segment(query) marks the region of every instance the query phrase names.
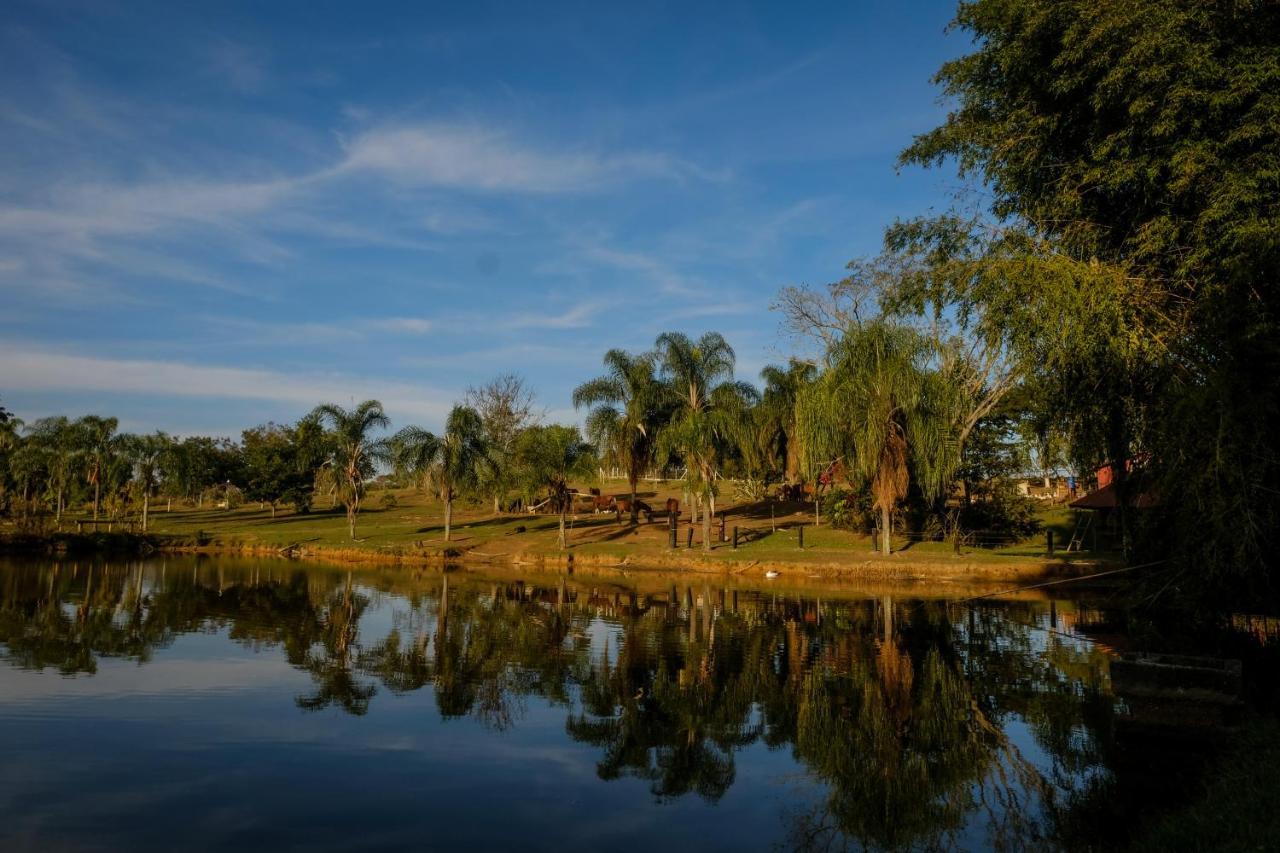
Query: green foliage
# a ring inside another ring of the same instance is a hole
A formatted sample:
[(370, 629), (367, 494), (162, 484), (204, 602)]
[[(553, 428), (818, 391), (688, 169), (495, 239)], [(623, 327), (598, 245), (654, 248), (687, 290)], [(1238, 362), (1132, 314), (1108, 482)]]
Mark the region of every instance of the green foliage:
[(861, 533), (872, 529), (877, 525), (875, 504), (869, 488), (864, 482), (861, 487), (854, 489), (836, 487), (826, 492), (821, 499), (822, 514), (834, 529), (851, 531)]
[(1139, 521), (1127, 506), (1133, 492), (1122, 463), (1116, 468), (1126, 546), (1143, 559), (1169, 554), (1183, 567), (1182, 584), (1161, 586), (1191, 591), (1203, 603), (1218, 604), (1280, 594), (1272, 576), (1280, 526), (1280, 458), (1273, 439), (1280, 424), (1280, 331), (1276, 327), (1277, 275), (1280, 264), (1280, 52), (1280, 7), (1270, 2), (1200, 3), (1177, 0), (1136, 0), (1099, 4), (1078, 0), (979, 0), (961, 3), (955, 25), (974, 36), (975, 51), (944, 65), (937, 78), (954, 107), (943, 126), (916, 138), (902, 162), (934, 165), (953, 160), (963, 174), (982, 181), (991, 194), (993, 223), (955, 216), (902, 223), (888, 234), (888, 246), (921, 270), (916, 296), (975, 318), (990, 335), (1003, 336), (1038, 387), (1047, 410), (1066, 425), (1074, 456), (1096, 464), (1146, 458), (1162, 503)]
[(338, 493), (346, 508), (350, 538), (355, 539), (355, 525), (366, 483), (376, 472), (376, 464), (390, 460), (393, 445), (385, 438), (375, 437), (374, 431), (386, 429), (391, 423), (377, 400), (367, 400), (350, 411), (333, 403), (320, 406), (311, 414), (315, 419), (330, 426), (329, 446), (330, 456), (326, 464), (333, 473)]
[(241, 441), (246, 479), (244, 492), (248, 499), (270, 503), (273, 515), (278, 502), (288, 502), (301, 514), (310, 510), (315, 471), (306, 466), (302, 457), (305, 451), (301, 450), (296, 437), (296, 430), (269, 423), (243, 432)]
[(565, 519), (572, 505), (571, 481), (588, 481), (594, 478), (598, 463), (594, 448), (583, 440), (577, 428), (559, 425), (531, 426), (521, 434), (516, 443), (516, 456), (520, 481), (526, 498), (531, 502), (542, 496), (548, 497), (551, 508), (560, 515), (558, 544), (561, 549), (566, 548)]
[(839, 459), (856, 481), (867, 481), (879, 515), (887, 554), (892, 514), (913, 483), (929, 500), (944, 497), (959, 463), (950, 404), (949, 386), (940, 372), (930, 368), (931, 343), (914, 328), (881, 320), (849, 328), (827, 354), (827, 367), (800, 397), (798, 421), (804, 449), (803, 468), (811, 479)]
[(632, 494), (632, 521), (636, 518), (635, 495), (637, 481), (653, 462), (659, 433), (671, 416), (671, 400), (658, 376), (655, 356), (648, 353), (637, 355), (613, 348), (604, 355), (605, 374), (579, 385), (573, 393), (574, 408), (591, 407), (585, 423), (588, 438), (601, 450), (604, 460), (625, 469)]
[(478, 412), (466, 406), (455, 406), (448, 416), (444, 433), (439, 437), (417, 427), (408, 427), (400, 431), (391, 442), (391, 456), (399, 467), (416, 475), (433, 488), (445, 505), (445, 541), (450, 540), (453, 501), (459, 497), (477, 491), (486, 473), (492, 473), (497, 467), (491, 455), (491, 449), (486, 440), (483, 422)]

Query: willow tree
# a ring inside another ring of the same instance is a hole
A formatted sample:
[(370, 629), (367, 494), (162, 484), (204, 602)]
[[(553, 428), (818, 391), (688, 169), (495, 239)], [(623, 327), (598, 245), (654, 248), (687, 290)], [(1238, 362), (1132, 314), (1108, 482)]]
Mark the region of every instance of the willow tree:
[(668, 454), (680, 456), (686, 467), (686, 485), (703, 507), (703, 548), (710, 551), (711, 514), (714, 510), (719, 459), (730, 432), (729, 418), (733, 410), (732, 404), (751, 386), (740, 386), (732, 381), (735, 358), (734, 350), (719, 333), (708, 332), (695, 341), (680, 333), (663, 333), (656, 341), (660, 371), (672, 409), (672, 414), (660, 437), (659, 448)]
[(597, 460), (593, 446), (583, 440), (577, 428), (559, 425), (533, 426), (523, 432), (517, 441), (516, 452), (522, 484), (528, 498), (549, 493), (550, 504), (559, 516), (558, 547), (566, 549), (566, 519), (574, 498), (569, 484), (575, 480), (588, 480), (595, 475)]
[(366, 480), (375, 474), (377, 463), (389, 460), (391, 448), (389, 440), (375, 436), (375, 431), (386, 429), (391, 424), (378, 400), (366, 400), (350, 411), (336, 404), (321, 405), (313, 411), (312, 416), (330, 427), (330, 457), (325, 464), (332, 473), (337, 492), (345, 506), (350, 538), (355, 541), (355, 527)]
[(397, 464), (421, 477), (438, 495), (444, 506), (444, 541), (451, 541), (452, 503), (463, 492), (475, 488), (483, 474), (495, 470), (481, 417), (473, 408), (455, 405), (448, 416), (444, 432), (438, 436), (416, 427), (409, 427), (400, 431), (393, 440), (394, 454)]
[(882, 551), (891, 554), (891, 521), (895, 506), (906, 497), (914, 474), (918, 488), (930, 499), (944, 495), (959, 461), (943, 376), (929, 366), (935, 349), (930, 341), (913, 328), (880, 320), (851, 328), (828, 349), (825, 369), (799, 397), (798, 421), (804, 448), (804, 466), (810, 475), (841, 458), (850, 474), (868, 481), (881, 521)]
[(631, 524), (637, 523), (637, 486), (640, 477), (653, 462), (658, 431), (666, 419), (669, 399), (657, 374), (657, 366), (652, 354), (635, 355), (619, 349), (611, 349), (604, 356), (605, 374), (578, 386), (573, 393), (574, 408), (586, 406), (592, 408), (586, 420), (586, 434), (603, 452), (605, 456), (626, 470), (631, 500)]

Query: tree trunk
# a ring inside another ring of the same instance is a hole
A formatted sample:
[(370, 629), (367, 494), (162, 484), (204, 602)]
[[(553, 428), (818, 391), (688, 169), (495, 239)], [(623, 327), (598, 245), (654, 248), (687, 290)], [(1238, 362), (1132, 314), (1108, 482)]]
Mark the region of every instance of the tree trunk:
[(638, 471), (630, 471), (628, 477), (630, 492), (631, 507), (630, 510), (630, 520), (632, 525), (636, 525), (638, 521), (637, 492), (638, 476)]
[(494, 507), (493, 511), (495, 515), (499, 515), (501, 512), (500, 501), (501, 503), (501, 497), (495, 494), (493, 504)]
[[(711, 549), (711, 517), (710, 512), (704, 509), (702, 515), (703, 539), (703, 550), (709, 552)], [(709, 504), (712, 498), (709, 493), (707, 499)]]
[(445, 503), (444, 526), (444, 541), (450, 541), (451, 533), (452, 498), (446, 496)]
[(142, 530), (143, 533), (147, 533), (149, 512), (149, 489), (144, 488), (143, 497)]
[(886, 555), (891, 554), (891, 509), (886, 505), (882, 505), (881, 509), (882, 525), (882, 552)]
[(93, 519), (98, 521), (100, 502), (100, 482), (95, 479), (94, 489)]
[(276, 518), (276, 502), (272, 501), (270, 505), (271, 509), (271, 518), (274, 519)]
[(566, 539), (566, 512), (562, 503), (559, 519), (558, 545), (561, 550), (565, 550), (567, 546)]
[(355, 539), (355, 522), (356, 516), (354, 503), (347, 507), (347, 514), (349, 526), (349, 538), (354, 541)]

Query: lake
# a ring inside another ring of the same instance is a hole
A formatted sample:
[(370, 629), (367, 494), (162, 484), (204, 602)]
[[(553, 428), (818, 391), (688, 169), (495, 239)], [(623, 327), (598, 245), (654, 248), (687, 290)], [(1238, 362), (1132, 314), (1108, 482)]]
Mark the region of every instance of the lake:
[(908, 589), (824, 588), (715, 575), (523, 576), (513, 570), (352, 569), (286, 561), (173, 557), (139, 562), (0, 562), (0, 847), (6, 850), (505, 849), (713, 850), (1052, 847), (1108, 834), (1185, 765), (1174, 746), (1125, 725), (1127, 703), (1111, 689), (1106, 609), (1086, 598), (987, 600), (970, 606)]

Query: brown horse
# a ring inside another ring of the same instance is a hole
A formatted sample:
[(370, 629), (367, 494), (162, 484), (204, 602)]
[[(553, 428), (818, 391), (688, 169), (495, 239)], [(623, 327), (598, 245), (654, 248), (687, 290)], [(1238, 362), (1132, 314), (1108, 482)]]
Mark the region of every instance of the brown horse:
[[(623, 514), (630, 516), (632, 509), (632, 504), (630, 498), (617, 498), (615, 503), (616, 518), (620, 524)], [(635, 512), (644, 514), (648, 523), (653, 523), (653, 512), (651, 507), (643, 501), (637, 500), (635, 503)]]

